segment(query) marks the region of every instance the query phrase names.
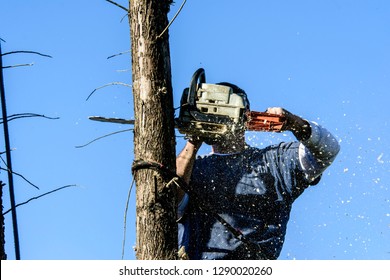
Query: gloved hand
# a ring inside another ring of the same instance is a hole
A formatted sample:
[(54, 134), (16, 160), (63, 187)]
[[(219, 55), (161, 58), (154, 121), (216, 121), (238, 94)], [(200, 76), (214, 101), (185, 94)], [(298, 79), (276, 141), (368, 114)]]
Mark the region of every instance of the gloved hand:
[(208, 145), (214, 145), (222, 141), (229, 141), (222, 136), (216, 134), (214, 138), (209, 137), (195, 136), (191, 135), (187, 135), (186, 134), (185, 139), (194, 145), (200, 147), (202, 143), (206, 143)]
[(205, 140), (203, 137), (192, 135), (185, 135), (185, 137), (184, 137), (187, 141), (191, 143), (195, 146), (200, 147)]
[(293, 114), (285, 109), (280, 107), (270, 107), (272, 108), (268, 108), (266, 112), (269, 113), (275, 114), (282, 115), (286, 117), (286, 123), (283, 127), (282, 130), (288, 130), (292, 132), (299, 141), (303, 141), (308, 140), (311, 134), (311, 128), (309, 122), (294, 114)]

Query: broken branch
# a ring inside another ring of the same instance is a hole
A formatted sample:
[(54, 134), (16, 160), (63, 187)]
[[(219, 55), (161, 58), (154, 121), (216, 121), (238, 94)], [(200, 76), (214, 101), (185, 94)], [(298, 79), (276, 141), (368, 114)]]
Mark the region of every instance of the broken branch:
[[(18, 207), (22, 205), (24, 205), (28, 203), (33, 200), (35, 200), (47, 195), (58, 191), (63, 189), (76, 186), (77, 185), (67, 185), (62, 187), (61, 187), (54, 190), (50, 191), (38, 196), (30, 198), (30, 199), (24, 202), (17, 204), (14, 208)], [(13, 209), (11, 208), (3, 213), (3, 215), (5, 215), (11, 211)]]
[(91, 141), (86, 144), (78, 146), (75, 146), (75, 148), (82, 148), (87, 146), (93, 143), (94, 142), (106, 137), (107, 137), (120, 133), (130, 131), (134, 129), (127, 129), (125, 130), (118, 131), (111, 133), (107, 134), (94, 139), (94, 140)]
[(186, 0), (184, 0), (179, 9), (176, 13), (172, 19), (162, 32), (157, 37), (158, 40), (169, 28), (179, 14), (184, 6), (186, 2)]
[(129, 87), (131, 88), (132, 86), (128, 84), (120, 82), (111, 82), (113, 83), (109, 83), (95, 89), (90, 93), (86, 99), (87, 102), (91, 96), (98, 90), (108, 86), (116, 85), (120, 85)]
[(130, 50), (122, 52), (121, 52), (117, 54), (112, 55), (106, 58), (108, 59), (121, 55), (125, 54), (130, 52)]
[(39, 189), (40, 188), (31, 182), (21, 174), (18, 173), (14, 171), (12, 171), (8, 169), (0, 167), (0, 169), (8, 172), (12, 172), (11, 173), (16, 175), (20, 177), (24, 180), (29, 184), (35, 188), (39, 190)]
[(11, 54), (24, 53), (35, 54), (46, 57), (52, 58), (52, 56), (48, 55), (33, 51), (10, 51), (12, 52), (7, 52), (2, 54), (2, 56), (8, 55)]
[(128, 12), (128, 9), (125, 7), (111, 0), (105, 0), (108, 2), (124, 10)]
[[(59, 119), (59, 117), (49, 117), (44, 115), (32, 113), (18, 113), (20, 114), (15, 114), (8, 116), (7, 117), (7, 121), (11, 121), (17, 119), (23, 118), (36, 117), (41, 117), (47, 119), (56, 120), (54, 119)], [(4, 122), (3, 118), (0, 118), (1, 121), (0, 124)]]

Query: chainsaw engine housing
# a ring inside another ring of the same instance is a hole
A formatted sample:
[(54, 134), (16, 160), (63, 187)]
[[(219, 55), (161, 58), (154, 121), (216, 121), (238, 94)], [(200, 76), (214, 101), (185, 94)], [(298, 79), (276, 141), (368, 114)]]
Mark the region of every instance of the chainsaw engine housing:
[[(185, 89), (182, 96), (179, 116), (176, 120), (176, 125), (180, 133), (193, 136), (197, 136), (210, 139), (214, 139), (236, 131), (245, 129), (244, 125), (245, 119), (245, 113), (248, 106), (246, 98), (240, 93), (234, 93), (232, 88), (226, 85), (212, 84), (205, 83), (204, 73), (204, 69), (200, 69), (194, 74), (190, 87)], [(200, 76), (201, 83), (197, 83)]]

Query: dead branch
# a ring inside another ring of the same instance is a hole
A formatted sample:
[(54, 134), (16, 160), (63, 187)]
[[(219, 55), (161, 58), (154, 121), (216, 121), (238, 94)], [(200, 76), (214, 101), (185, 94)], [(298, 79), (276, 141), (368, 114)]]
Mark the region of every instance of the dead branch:
[(0, 169), (8, 172), (12, 172), (11, 173), (20, 177), (24, 180), (29, 184), (35, 188), (39, 190), (39, 187), (34, 184), (26, 178), (21, 174), (18, 173), (14, 171), (11, 171), (8, 169), (0, 167)]
[[(31, 198), (24, 202), (17, 204), (14, 208), (24, 205), (28, 203), (33, 200), (35, 200), (47, 195), (58, 191), (63, 189), (71, 187), (75, 187), (77, 185), (68, 185), (61, 187), (54, 190), (50, 191), (38, 196), (34, 197)], [(12, 208), (3, 213), (3, 215), (5, 215), (11, 211), (12, 211)]]
[(162, 32), (157, 36), (157, 39), (159, 39), (169, 28), (179, 14), (183, 8), (186, 2), (186, 0), (184, 0), (179, 9), (176, 13), (172, 19)]
[(90, 93), (86, 99), (87, 102), (91, 96), (98, 90), (108, 86), (116, 85), (120, 85), (129, 87), (131, 88), (132, 86), (128, 84), (120, 82), (111, 82), (113, 83), (109, 83), (95, 89)]
[(28, 66), (32, 66), (35, 64), (33, 63), (29, 63), (25, 64), (19, 64), (15, 65), (5, 66), (1, 67), (4, 69), (11, 68), (21, 67)]
[(122, 52), (121, 52), (117, 54), (112, 55), (106, 58), (109, 59), (110, 59), (114, 57), (128, 53), (130, 53), (130, 50)]
[(75, 148), (82, 148), (87, 146), (103, 138), (111, 136), (117, 134), (129, 131), (131, 131), (134, 129), (125, 129), (127, 130), (122, 130), (107, 134), (94, 139), (94, 140), (91, 141), (83, 145), (75, 146)]
[[(5, 154), (7, 153), (6, 149), (5, 151), (0, 152), (0, 155)], [(17, 149), (13, 148), (11, 149), (9, 150), (12, 151), (16, 150)], [(1, 159), (3, 162), (4, 163), (6, 162), (1, 158)]]
[(125, 246), (126, 240), (127, 222), (128, 207), (129, 205), (131, 194), (133, 187), (133, 186), (135, 182), (134, 177), (131, 184), (131, 185), (129, 189), (126, 204), (124, 214), (124, 235), (122, 245), (122, 261), (124, 258)]
[(128, 120), (120, 118), (108, 118), (97, 116), (92, 116), (88, 118), (91, 119), (89, 120), (104, 122), (116, 123), (123, 124), (132, 124), (134, 125), (135, 120)]
[[(21, 113), (17, 114), (14, 114), (6, 117), (8, 122), (14, 120), (22, 118), (39, 117), (47, 119), (54, 120), (59, 119), (59, 117), (49, 117), (41, 114), (31, 113)], [(4, 121), (3, 118), (0, 118), (0, 123), (1, 125)]]
[(125, 18), (129, 16), (129, 12), (128, 12), (121, 18), (120, 23), (122, 23), (122, 22)]
[(105, 0), (108, 2), (126, 11), (127, 12), (128, 12), (128, 8), (125, 7), (111, 0)]
[[(29, 184), (33, 186), (34, 187), (39, 190), (39, 189), (40, 188), (31, 182), (26, 178), (22, 175), (14, 171), (9, 169), (7, 164), (5, 160), (0, 156), (0, 159), (7, 168), (8, 169), (2, 168), (0, 166), (0, 170), (1, 169), (5, 171), (9, 172), (16, 175), (20, 177), (24, 180)], [(2, 153), (4, 153), (8, 152), (6, 151), (4, 152)]]
[[(12, 52), (7, 52), (0, 55), (3, 56), (13, 54), (23, 53), (34, 54), (41, 56), (52, 58), (52, 56), (40, 53), (41, 52), (29, 51), (10, 51)], [(19, 67), (29, 66), (33, 66), (35, 64), (33, 63), (28, 63), (26, 64), (19, 64), (15, 65), (5, 66), (2, 67), (3, 69)]]
[(13, 54), (21, 53), (36, 54), (40, 56), (42, 56), (52, 58), (52, 56), (48, 55), (33, 51), (10, 51), (12, 52), (7, 52), (2, 54), (2, 56)]

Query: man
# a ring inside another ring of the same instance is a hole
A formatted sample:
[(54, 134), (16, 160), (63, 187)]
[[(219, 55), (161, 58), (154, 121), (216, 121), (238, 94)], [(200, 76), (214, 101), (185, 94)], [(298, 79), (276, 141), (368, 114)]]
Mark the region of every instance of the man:
[[(295, 199), (301, 195), (306, 188), (319, 182), (322, 173), (333, 161), (339, 151), (339, 143), (327, 130), (316, 124), (305, 120), (279, 107), (267, 109), (268, 113), (284, 115), (286, 120), (283, 130), (291, 131), (298, 141), (289, 143), (282, 143), (262, 149), (251, 147), (245, 143), (245, 129), (240, 129), (217, 140), (190, 138), (177, 158), (177, 174), (188, 183), (192, 193), (179, 193), (179, 246), (190, 259), (277, 259), (282, 248), (292, 205)], [(203, 141), (212, 145), (212, 153), (206, 156), (195, 158)], [(232, 84), (221, 83), (232, 87), (234, 92), (243, 96), (247, 99), (244, 91)], [(246, 107), (249, 111), (249, 100)]]

